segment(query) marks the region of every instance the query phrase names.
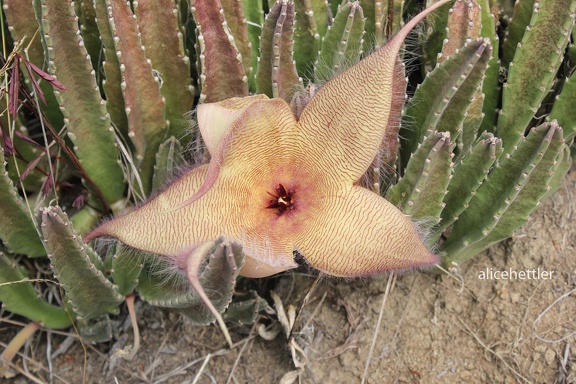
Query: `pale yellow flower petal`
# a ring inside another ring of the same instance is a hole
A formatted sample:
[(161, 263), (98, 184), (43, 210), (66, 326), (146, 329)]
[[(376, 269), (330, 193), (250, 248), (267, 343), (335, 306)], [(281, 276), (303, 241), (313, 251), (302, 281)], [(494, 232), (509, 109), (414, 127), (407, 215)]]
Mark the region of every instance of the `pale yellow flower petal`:
[(376, 155), (384, 138), (395, 141), (396, 137), (391, 138), (386, 135), (390, 123), (397, 124), (404, 95), (405, 82), (403, 68), (397, 61), (399, 51), (410, 30), (427, 15), (440, 6), (446, 4), (448, 0), (442, 0), (423, 11), (408, 22), (387, 44), (352, 67), (329, 81), (315, 94), (301, 114), (299, 120), (302, 140), (316, 151), (321, 151), (322, 155), (319, 159), (322, 163), (321, 168), (329, 170), (328, 178), (355, 183), (364, 174)]
[(198, 126), (204, 142), (210, 154), (213, 155), (220, 140), (229, 127), (243, 111), (253, 103), (260, 100), (265, 100), (269, 98), (265, 95), (256, 95), (247, 97), (238, 97), (229, 99), (215, 103), (208, 103), (200, 104), (197, 108), (197, 118)]
[(297, 249), (312, 266), (328, 274), (336, 276), (351, 277), (371, 275), (393, 270), (401, 270), (432, 265), (438, 262), (438, 257), (432, 254), (424, 245), (415, 226), (407, 216), (383, 198), (361, 187), (355, 186), (326, 196), (325, 208), (307, 228), (307, 232), (299, 234), (296, 239)]

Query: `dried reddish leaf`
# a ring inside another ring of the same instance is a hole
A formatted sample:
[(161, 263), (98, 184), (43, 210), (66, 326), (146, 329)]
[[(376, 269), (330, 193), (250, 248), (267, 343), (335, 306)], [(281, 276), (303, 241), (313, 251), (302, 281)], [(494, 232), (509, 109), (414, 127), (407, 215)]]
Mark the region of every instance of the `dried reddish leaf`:
[(17, 118), (17, 114), (19, 102), (20, 79), (19, 62), (19, 57), (20, 56), (16, 55), (13, 62), (13, 66), (11, 71), (9, 91), (8, 95), (9, 97), (9, 105), (8, 110), (10, 114), (15, 119)]
[(23, 133), (17, 130), (15, 130), (14, 133), (18, 137), (32, 145), (45, 151), (45, 147), (44, 146), (39, 144), (33, 140)]
[(2, 144), (5, 156), (10, 157), (13, 155), (15, 151), (12, 139), (1, 130), (0, 131), (0, 135), (2, 138)]
[(40, 98), (44, 105), (46, 105), (46, 100), (43, 92), (31, 69), (29, 65), (28, 66), (25, 60), (24, 61), (24, 66), (28, 74), (33, 87), (34, 91), (39, 98)]
[(53, 174), (50, 172), (42, 188), (41, 193), (45, 196), (49, 195), (49, 194), (53, 187), (53, 183), (54, 179)]
[(26, 66), (30, 66), (31, 69), (42, 78), (47, 81), (56, 88), (63, 91), (66, 90), (66, 87), (56, 79), (56, 78), (45, 72), (41, 69), (39, 68), (31, 62), (26, 60), (25, 63)]
[(86, 203), (87, 195), (83, 193), (83, 194), (78, 195), (74, 200), (72, 204), (72, 206), (76, 209), (81, 210), (79, 209), (83, 208)]
[(28, 163), (28, 164), (21, 174), (18, 181), (20, 183), (33, 171), (40, 161), (42, 159), (43, 155), (36, 157), (33, 161), (32, 161)]

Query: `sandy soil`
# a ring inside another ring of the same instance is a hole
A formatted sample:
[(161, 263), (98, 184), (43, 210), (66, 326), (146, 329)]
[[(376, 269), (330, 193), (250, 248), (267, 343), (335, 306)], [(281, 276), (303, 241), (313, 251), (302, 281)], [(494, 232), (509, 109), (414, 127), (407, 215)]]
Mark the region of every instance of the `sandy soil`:
[[(576, 192), (576, 170), (573, 169), (564, 186), (535, 213), (530, 222), (511, 239), (461, 265), (453, 276), (432, 272), (399, 276), (387, 301), (368, 372), (366, 383), (575, 383), (576, 378), (576, 226), (573, 221)], [(302, 369), (296, 370), (284, 333), (280, 333), (271, 341), (257, 335), (256, 328), (230, 326), (236, 347), (229, 350), (217, 327), (196, 327), (180, 316), (141, 303), (138, 307), (142, 344), (133, 362), (114, 358), (114, 350), (132, 345), (132, 331), (127, 322), (120, 329), (116, 342), (87, 347), (86, 354), (79, 342), (73, 343), (64, 354), (52, 359), (46, 359), (47, 333), (38, 333), (23, 352), (33, 360), (27, 363), (27, 369), (42, 382), (69, 383), (289, 383), (291, 378), (302, 383), (359, 383), (362, 379), (386, 287), (387, 279), (341, 280), (324, 278), (313, 292), (298, 321), (294, 342), (307, 354)], [(273, 287), (286, 307), (301, 303), (315, 277), (304, 273), (291, 273), (254, 284), (265, 291)], [(540, 278), (512, 279), (482, 279), (481, 272), (540, 270)], [(281, 330), (275, 315), (264, 314), (258, 323)], [(50, 338), (51, 352), (55, 351), (66, 337), (52, 334)], [(1, 340), (5, 342), (16, 329), (3, 324)], [(19, 375), (7, 382), (26, 383), (31, 380)], [(46, 370), (50, 363), (55, 376), (50, 377)], [(550, 273), (544, 280), (544, 271)]]

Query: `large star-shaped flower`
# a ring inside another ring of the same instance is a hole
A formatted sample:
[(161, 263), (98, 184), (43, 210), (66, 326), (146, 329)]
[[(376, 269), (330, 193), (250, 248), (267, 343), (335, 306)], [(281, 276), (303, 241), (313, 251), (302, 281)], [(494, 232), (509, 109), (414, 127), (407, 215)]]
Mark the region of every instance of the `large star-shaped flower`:
[(157, 196), (131, 213), (104, 223), (87, 236), (87, 240), (102, 236), (111, 236), (135, 248), (168, 257), (184, 270), (190, 255), (199, 244), (222, 236), (241, 243), (247, 256), (240, 274), (251, 277), (260, 277), (296, 267), (292, 254), (297, 251), (314, 267), (330, 275), (354, 277), (435, 264), (437, 259), (422, 242), (415, 226), (406, 215), (380, 196), (356, 184), (369, 167), (379, 149), (391, 122), (397, 121), (403, 104), (405, 83), (403, 67), (398, 58), (398, 52), (407, 34), (425, 15), (446, 2), (442, 0), (413, 19), (382, 48), (327, 83), (315, 94), (297, 118), (284, 100), (259, 95), (200, 105), (197, 112), (200, 131), (211, 155), (211, 163), (193, 168), (176, 180)]

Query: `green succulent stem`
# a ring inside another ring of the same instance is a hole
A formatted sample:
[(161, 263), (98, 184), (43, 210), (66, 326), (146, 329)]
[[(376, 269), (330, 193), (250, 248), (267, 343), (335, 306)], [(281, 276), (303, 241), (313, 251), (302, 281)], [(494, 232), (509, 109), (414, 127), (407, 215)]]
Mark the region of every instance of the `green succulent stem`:
[(504, 86), (502, 97), (502, 109), (498, 121), (497, 134), (503, 141), (505, 152), (510, 153), (519, 142), (552, 86), (559, 67), (563, 59), (563, 53), (570, 38), (570, 32), (573, 28), (576, 8), (576, 2), (569, 0), (558, 0), (556, 1), (536, 1), (533, 6), (537, 9), (533, 13), (529, 25), (523, 35), (522, 40), (516, 49), (513, 60), (509, 67), (507, 81)]
[(0, 179), (0, 212), (2, 219), (0, 222), (0, 238), (5, 245), (11, 252), (16, 253), (25, 254), (31, 257), (45, 256), (46, 252), (42, 243), (39, 237), (35, 222), (33, 221), (31, 212), (28, 206), (18, 194), (6, 170), (6, 162), (3, 161), (4, 153), (2, 146), (0, 146)]
[(549, 121), (556, 120), (563, 129), (566, 142), (570, 143), (572, 139), (576, 136), (576, 108), (574, 108), (574, 102), (576, 99), (576, 77), (575, 72), (566, 79), (560, 92), (557, 97), (551, 112), (547, 119)]
[(294, 94), (296, 86), (300, 83), (298, 72), (293, 57), (293, 47), (294, 4), (286, 2), (276, 2), (266, 17), (261, 35), (260, 48), (261, 54), (258, 69), (256, 75), (256, 89), (258, 93), (266, 94), (269, 97), (277, 97), (282, 98), (289, 102)]
[[(446, 38), (446, 30), (448, 19), (449, 10), (451, 9), (451, 4), (446, 4), (436, 11), (434, 17), (427, 19), (425, 23), (425, 29), (423, 51), (423, 57), (424, 71), (429, 72), (436, 67), (438, 54), (442, 51), (442, 47), (443, 43)], [(428, 5), (434, 2), (430, 0), (427, 0)]]
[(232, 42), (233, 38), (221, 11), (220, 1), (209, 1), (192, 0), (191, 5), (192, 13), (196, 22), (198, 33), (197, 39), (199, 56), (200, 83), (201, 89), (200, 102), (216, 102), (229, 98), (246, 96), (248, 92), (248, 78), (243, 67), (240, 53)]
[(258, 63), (260, 44), (260, 37), (261, 27), (264, 22), (264, 14), (262, 6), (262, 0), (242, 0), (242, 5), (247, 22), (247, 28), (248, 36), (251, 46), (250, 66), (249, 85), (250, 92), (256, 92), (255, 74), (258, 67)]
[[(119, 163), (119, 155), (115, 140), (115, 134), (105, 107), (105, 103), (101, 98), (97, 84), (94, 70), (78, 28), (78, 19), (70, 2), (57, 0), (42, 0), (42, 21), (51, 71), (66, 88), (66, 91), (54, 91), (65, 117), (64, 121), (68, 129), (68, 135), (74, 144), (74, 149), (82, 166), (89, 177), (98, 188), (108, 204), (112, 204), (123, 198), (125, 186), (122, 170)], [(92, 186), (87, 183), (87, 188)]]
[(521, 142), (511, 155), (506, 157), (495, 167), (475, 193), (468, 206), (460, 215), (442, 249), (450, 256), (445, 260), (448, 264), (452, 261), (460, 262), (467, 259), (488, 247), (512, 235), (513, 231), (525, 223), (529, 215), (539, 204), (550, 188), (549, 184), (558, 166), (558, 160), (563, 150), (563, 139), (562, 130), (554, 123), (548, 123), (532, 129), (528, 137)]
[(479, 131), (495, 132), (497, 118), (498, 107), (500, 100), (500, 88), (498, 80), (500, 69), (500, 62), (499, 58), (500, 46), (496, 28), (497, 22), (496, 16), (492, 13), (490, 7), (491, 1), (487, 0), (478, 0), (481, 10), (481, 36), (490, 40), (492, 51), (492, 57), (488, 63), (488, 67), (485, 73), (485, 77), (483, 81), (482, 92), (484, 96), (482, 106), (483, 119)]
[(124, 296), (118, 293), (117, 288), (103, 275), (101, 263), (95, 264), (93, 260), (97, 255), (88, 245), (84, 244), (73, 229), (69, 220), (59, 207), (50, 207), (43, 210), (41, 227), (45, 239), (46, 247), (54, 272), (60, 281), (67, 294), (67, 298), (75, 312), (84, 320), (94, 319), (106, 314), (118, 312), (118, 307), (124, 300)]
[(314, 63), (318, 54), (320, 39), (312, 6), (313, 0), (299, 0), (294, 3), (295, 18), (294, 19), (294, 39), (293, 52), (297, 70), (299, 76), (306, 79), (311, 78), (314, 70)]
[(241, 61), (245, 71), (246, 76), (249, 78), (251, 75), (251, 43), (248, 32), (247, 20), (245, 16), (244, 5), (242, 0), (220, 0), (220, 1), (226, 22), (231, 34), (234, 38), (234, 44), (241, 56)]
[(341, 7), (331, 26), (322, 41), (322, 47), (318, 56), (315, 68), (315, 81), (320, 82), (327, 81), (336, 74), (346, 69), (358, 60), (362, 51), (362, 37), (364, 33), (365, 21), (364, 15), (360, 6), (356, 3), (347, 3)]
[(477, 190), (483, 183), (485, 179), (498, 157), (502, 151), (501, 141), (489, 133), (484, 133), (473, 147), (455, 166), (453, 176), (447, 187), (447, 193), (443, 201), (445, 207), (442, 213), (442, 219), (439, 229), (443, 231), (451, 224), (457, 220), (459, 216), (467, 207)]
[(187, 125), (183, 118), (184, 114), (192, 109), (193, 101), (192, 86), (189, 80), (190, 66), (190, 60), (185, 54), (180, 32), (175, 12), (176, 6), (173, 0), (162, 0), (160, 1), (140, 1), (135, 8), (141, 39), (145, 49), (146, 58), (150, 60), (153, 69), (161, 81), (160, 91), (165, 101), (165, 117), (169, 123), (167, 135), (171, 135), (179, 138), (185, 143), (185, 138), (187, 134)]
[(125, 102), (123, 96), (121, 85), (122, 81), (122, 76), (114, 42), (114, 38), (108, 18), (108, 14), (107, 5), (105, 0), (95, 0), (96, 19), (103, 47), (104, 58), (103, 67), (105, 78), (102, 83), (102, 87), (107, 101), (106, 108), (110, 116), (111, 121), (119, 134), (123, 137), (126, 142), (129, 142), (128, 131), (128, 121), (125, 109)]
[[(402, 152), (401, 157), (405, 166), (424, 136), (435, 130), (450, 132), (450, 138), (462, 148), (463, 135), (461, 131), (467, 110), (481, 87), (483, 76), (491, 56), (491, 50), (489, 41), (482, 39), (468, 41), (465, 46), (442, 62), (431, 72), (426, 77), (424, 81), (417, 89), (413, 98), (409, 101), (403, 123), (404, 128), (400, 134)], [(468, 142), (471, 135), (467, 133), (466, 137)]]
[(128, 3), (123, 0), (106, 0), (109, 20), (114, 37), (114, 41), (123, 81), (123, 92), (128, 119), (129, 135), (136, 150), (134, 161), (137, 167), (139, 179), (135, 184), (135, 190), (143, 200), (150, 192), (156, 151), (166, 135), (168, 127), (165, 115), (165, 104), (160, 91), (159, 84), (154, 75), (152, 67), (145, 54), (136, 20)]
[(514, 3), (514, 9), (512, 18), (508, 25), (506, 37), (503, 43), (503, 54), (502, 63), (507, 69), (514, 58), (514, 56), (519, 43), (521, 42), (524, 36), (526, 29), (530, 24), (533, 14), (534, 8), (536, 1), (534, 0), (522, 0)]
[(63, 308), (58, 306), (49, 304), (41, 298), (38, 295), (32, 284), (27, 278), (26, 274), (17, 263), (14, 258), (0, 252), (0, 299), (4, 308), (13, 313), (23, 316), (48, 328), (58, 329), (67, 327), (71, 324), (72, 318), (70, 314)]
[(153, 193), (158, 192), (170, 181), (180, 168), (185, 165), (185, 160), (180, 142), (175, 137), (171, 137), (161, 144), (156, 155), (156, 160), (154, 168), (154, 172), (152, 188)]

